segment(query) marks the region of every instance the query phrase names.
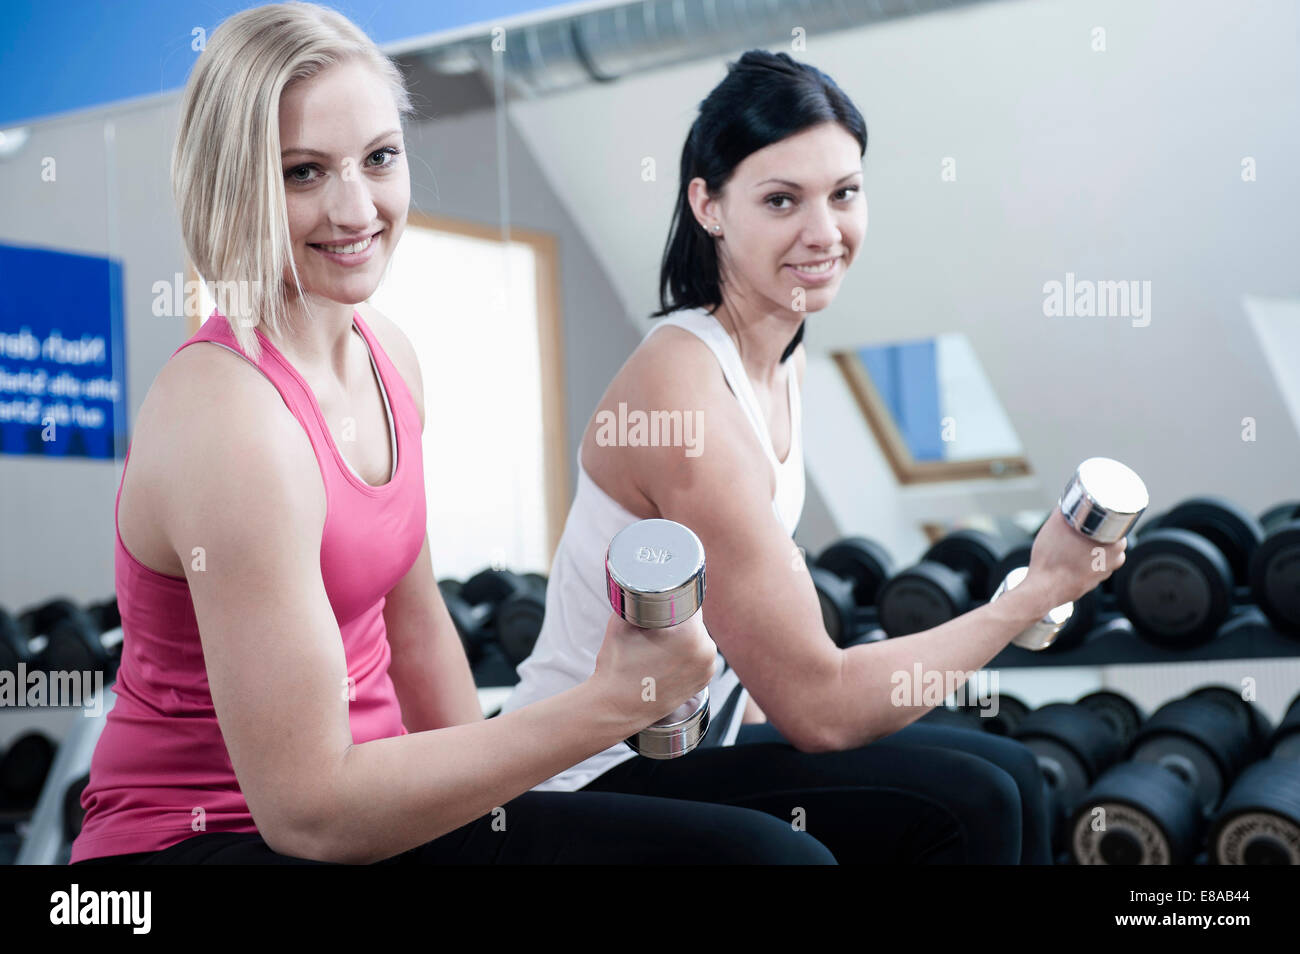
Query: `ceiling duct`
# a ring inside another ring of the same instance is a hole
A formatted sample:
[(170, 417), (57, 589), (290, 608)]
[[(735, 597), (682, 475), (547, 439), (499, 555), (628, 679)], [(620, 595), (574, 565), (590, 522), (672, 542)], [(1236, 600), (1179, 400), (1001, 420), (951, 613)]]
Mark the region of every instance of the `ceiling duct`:
[(491, 77), (494, 56), (503, 56), (506, 82), (514, 96), (535, 97), (585, 84), (611, 82), (634, 73), (753, 47), (783, 46), (791, 42), (798, 27), (808, 36), (910, 16), (966, 6), (988, 0), (639, 0), (545, 22), (534, 23), (506, 31), (504, 54), (493, 54), (491, 35), (461, 40), (420, 53), (426, 67), (445, 76), (477, 70)]

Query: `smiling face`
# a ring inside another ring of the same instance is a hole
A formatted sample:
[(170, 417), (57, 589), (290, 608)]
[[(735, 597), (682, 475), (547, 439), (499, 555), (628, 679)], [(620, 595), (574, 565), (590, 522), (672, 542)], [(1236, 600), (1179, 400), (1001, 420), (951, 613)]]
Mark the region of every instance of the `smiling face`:
[(804, 312), (817, 312), (834, 300), (844, 275), (860, 247), (867, 227), (867, 203), (862, 191), (862, 159), (858, 141), (838, 123), (820, 124), (750, 154), (737, 166), (720, 200), (709, 200), (702, 178), (691, 181), (690, 199), (697, 218), (708, 229), (720, 223), (722, 240), (717, 246), (723, 282), (747, 299), (762, 301), (767, 307), (795, 312), (795, 289), (805, 289)]
[(285, 193), (292, 251), (305, 293), (349, 305), (366, 300), (376, 288), (404, 228), (410, 200), (410, 182), (398, 112), (389, 88), (381, 77), (358, 61), (347, 61), (289, 86), (281, 96), (279, 120)]

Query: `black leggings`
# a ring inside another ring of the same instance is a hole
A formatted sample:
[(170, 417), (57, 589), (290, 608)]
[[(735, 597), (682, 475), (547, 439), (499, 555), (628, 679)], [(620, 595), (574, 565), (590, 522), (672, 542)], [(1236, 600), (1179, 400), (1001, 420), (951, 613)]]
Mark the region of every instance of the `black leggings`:
[[(527, 792), (503, 806), (504, 814), (490, 813), (444, 836), (377, 864), (836, 864), (834, 856), (815, 839), (760, 811), (699, 802), (591, 792)], [(77, 864), (96, 865), (125, 864), (328, 864), (274, 853), (258, 833), (211, 832), (194, 836), (158, 852), (88, 859)]]
[[(916, 724), (854, 751), (811, 754), (797, 752), (768, 724), (743, 726), (735, 746), (700, 750), (677, 760), (628, 759), (575, 793), (527, 792), (503, 806), (505, 814), (493, 813), (379, 864), (716, 863), (762, 864), (911, 863), (1050, 863), (1047, 810), (1042, 777), (1028, 748), (1009, 740), (970, 730)], [(256, 832), (199, 834), (158, 852), (90, 859), (80, 864), (317, 864), (273, 852)]]
[(855, 749), (825, 753), (800, 753), (767, 723), (742, 726), (735, 746), (699, 749), (684, 758), (669, 760), (627, 759), (588, 784), (582, 791), (616, 792), (703, 801), (756, 809), (791, 823), (798, 821), (843, 863), (934, 864), (1052, 864), (1051, 825), (1046, 785), (1033, 752), (1018, 742), (976, 730), (914, 723), (887, 737)]

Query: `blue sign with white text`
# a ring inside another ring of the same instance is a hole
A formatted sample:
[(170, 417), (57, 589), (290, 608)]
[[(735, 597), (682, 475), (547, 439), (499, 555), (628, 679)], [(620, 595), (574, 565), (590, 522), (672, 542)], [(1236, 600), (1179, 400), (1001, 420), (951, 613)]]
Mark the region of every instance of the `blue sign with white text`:
[(127, 439), (125, 352), (122, 264), (105, 258), (41, 249), (0, 245), (0, 454), (109, 459), (124, 456)]

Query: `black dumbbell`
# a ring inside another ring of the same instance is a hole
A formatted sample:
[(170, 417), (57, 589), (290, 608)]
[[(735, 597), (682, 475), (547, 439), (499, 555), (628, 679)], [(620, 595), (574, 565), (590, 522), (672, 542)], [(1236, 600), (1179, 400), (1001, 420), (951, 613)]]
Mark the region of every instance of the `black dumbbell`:
[(993, 706), (978, 702), (969, 702), (959, 708), (975, 716), (978, 723), (977, 727), (992, 734), (1011, 738), (1031, 711), (1025, 703), (1015, 696), (999, 693), (997, 700), (996, 714), (992, 714)]
[(1207, 698), (1219, 704), (1246, 729), (1249, 739), (1249, 745), (1246, 757), (1249, 762), (1266, 756), (1274, 731), (1273, 727), (1261, 709), (1243, 698), (1240, 692), (1226, 686), (1216, 685), (1208, 685), (1198, 688), (1189, 694), (1188, 698)]
[(88, 773), (69, 784), (65, 791), (63, 805), (63, 823), (65, 840), (70, 844), (79, 835), (84, 821), (85, 811), (81, 805), (81, 796), (89, 781)]
[(472, 664), (480, 658), (494, 638), (492, 630), (496, 607), (494, 602), (484, 602), (474, 603), (464, 597), (464, 584), (454, 580), (443, 580), (438, 583), (444, 602), (461, 641), (467, 657)]
[(1028, 747), (1036, 757), (1048, 789), (1053, 823), (1053, 845), (1059, 850), (1067, 821), (1092, 783), (1108, 768), (1120, 760), (1124, 751), (1123, 743), (1113, 727), (1100, 713), (1086, 707), (1062, 703), (1052, 703), (1027, 713), (1011, 736)]
[(525, 574), (520, 578), (522, 585), (520, 589), (506, 597), (499, 605), (496, 617), (496, 639), (507, 660), (514, 666), (521, 664), (531, 653), (541, 632), (545, 614), (547, 578), (538, 574)]
[(1300, 694), (1292, 701), (1274, 733), (1271, 743), (1271, 758), (1300, 763)]
[(40, 658), (44, 669), (50, 672), (102, 672), (108, 674), (114, 673), (120, 660), (124, 631), (119, 627), (104, 632), (100, 628), (103, 617), (98, 613), (82, 612), (67, 614), (52, 625), (46, 634), (46, 646)]
[(111, 622), (112, 618), (101, 604), (89, 611), (64, 598), (57, 598), (26, 611), (18, 618), (16, 630), (7, 616), (0, 615), (0, 670), (16, 671), (18, 662), (49, 672), (113, 671), (119, 661), (122, 639), (120, 626), (105, 633), (101, 628), (102, 622)]
[(19, 615), (18, 622), (24, 631), (31, 636), (44, 635), (56, 623), (67, 617), (81, 615), (85, 612), (73, 601), (65, 597), (56, 597), (38, 605), (28, 608)]
[(1136, 544), (1128, 550), (1124, 565), (1114, 574), (1114, 589), (1118, 607), (1142, 638), (1166, 648), (1181, 648), (1200, 645), (1213, 639), (1232, 610), (1239, 590), (1249, 586), (1250, 559), (1264, 536), (1256, 518), (1223, 498), (1203, 497), (1182, 502), (1160, 517), (1159, 527), (1140, 533)]
[(871, 610), (882, 585), (893, 573), (892, 560), (883, 545), (863, 537), (847, 537), (827, 547), (809, 569), (817, 594), (825, 627), (834, 642), (841, 647), (850, 645), (875, 624), (876, 616)]
[(1126, 751), (1146, 718), (1145, 713), (1131, 700), (1122, 694), (1109, 690), (1099, 690), (1082, 696), (1075, 704), (1098, 714), (1113, 728)]
[(1249, 568), (1250, 589), (1256, 603), (1278, 630), (1290, 634), (1300, 634), (1300, 502), (1292, 501), (1272, 507), (1261, 516), (1260, 523), (1266, 535), (1252, 555)]
[(105, 633), (121, 627), (121, 618), (116, 597), (114, 596), (102, 602), (88, 606), (87, 611), (94, 618), (101, 633)]
[(34, 667), (46, 643), (45, 636), (30, 636), (14, 617), (0, 606), (0, 672), (9, 672), (17, 674), (20, 663), (30, 667)]
[(35, 806), (54, 758), (55, 746), (47, 736), (39, 732), (29, 732), (16, 739), (0, 760), (0, 798), (9, 811), (28, 812)]
[(509, 570), (489, 568), (479, 572), (459, 585), (457, 593), (451, 591), (456, 587), (442, 587), (444, 601), (460, 636), (478, 685), (507, 685), (517, 681), (514, 662), (506, 658), (498, 632), (499, 610), (514, 595), (533, 592), (534, 583)]
[(1216, 864), (1251, 865), (1300, 865), (1300, 696), (1296, 696), (1270, 741), (1271, 756), (1247, 768), (1232, 786), (1211, 826), (1209, 837), (1209, 859)]
[(1250, 760), (1252, 746), (1251, 731), (1245, 721), (1225, 708), (1224, 701), (1209, 692), (1177, 699), (1163, 705), (1139, 729), (1128, 751), (1129, 761), (1111, 767), (1093, 784), (1072, 814), (1066, 839), (1074, 861), (1080, 864), (1186, 864), (1197, 855), (1209, 818), (1233, 781)]
[(950, 533), (930, 547), (919, 563), (893, 576), (880, 589), (876, 600), (880, 625), (891, 638), (929, 629), (962, 615), (987, 600), (1002, 579), (994, 575), (1011, 548), (1003, 539), (975, 530), (958, 530)]

